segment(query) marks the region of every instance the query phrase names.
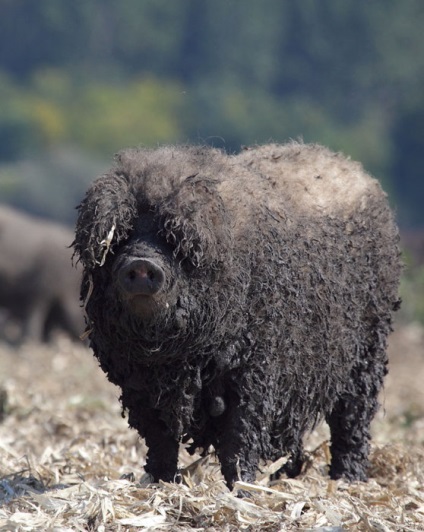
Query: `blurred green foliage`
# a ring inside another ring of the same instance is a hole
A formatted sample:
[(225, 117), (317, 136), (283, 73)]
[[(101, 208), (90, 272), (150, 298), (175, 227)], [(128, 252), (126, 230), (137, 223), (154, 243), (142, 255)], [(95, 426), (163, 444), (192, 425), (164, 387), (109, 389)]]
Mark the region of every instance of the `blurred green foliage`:
[(408, 323), (416, 321), (424, 325), (424, 265), (419, 266), (414, 268), (406, 268), (403, 276), (401, 280), (400, 293), (402, 301), (401, 309), (396, 318), (402, 323)]
[(323, 143), (362, 161), (367, 169), (380, 179), (396, 205), (402, 226), (424, 225), (424, 180), (422, 174), (424, 151), (424, 10), (422, 0), (395, 1), (317, 0), (153, 0), (1, 0), (0, 5), (0, 198), (39, 213), (71, 221), (74, 214), (73, 207), (87, 184), (120, 148), (131, 145), (154, 145), (167, 142), (205, 142), (233, 151), (243, 145), (296, 138)]
[(0, 142), (0, 157), (4, 160), (12, 160), (23, 154), (48, 149), (56, 145), (67, 144), (74, 145), (100, 155), (110, 154), (127, 145), (145, 144), (150, 145), (155, 143), (176, 141), (181, 135), (180, 118), (182, 103), (182, 87), (176, 82), (162, 83), (153, 77), (131, 80), (121, 84), (107, 84), (91, 79), (77, 83), (65, 72), (58, 70), (36, 71), (28, 87), (16, 86), (4, 92), (4, 97), (0, 106), (0, 140), (3, 140), (3, 149)]

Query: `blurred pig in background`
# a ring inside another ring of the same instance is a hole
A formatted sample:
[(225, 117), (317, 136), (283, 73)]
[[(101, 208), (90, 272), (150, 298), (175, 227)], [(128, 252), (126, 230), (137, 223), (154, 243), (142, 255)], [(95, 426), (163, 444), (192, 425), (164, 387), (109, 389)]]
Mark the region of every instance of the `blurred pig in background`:
[(80, 274), (77, 268), (72, 265), (72, 252), (69, 247), (73, 239), (73, 233), (65, 227), (52, 222), (33, 217), (8, 206), (0, 205), (0, 335), (2, 339), (18, 343), (27, 342), (40, 342), (49, 341), (56, 330), (65, 331), (72, 339), (77, 339), (84, 328), (83, 314), (79, 304), (79, 294)]

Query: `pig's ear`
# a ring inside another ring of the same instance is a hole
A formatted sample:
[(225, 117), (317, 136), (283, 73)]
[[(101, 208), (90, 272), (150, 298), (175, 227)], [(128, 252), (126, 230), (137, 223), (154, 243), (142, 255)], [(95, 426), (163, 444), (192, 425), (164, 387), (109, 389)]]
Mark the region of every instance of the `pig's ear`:
[(73, 243), (74, 253), (83, 264), (86, 269), (91, 270), (97, 266), (102, 266), (108, 253), (118, 243), (127, 238), (137, 215), (136, 201), (129, 182), (126, 176), (122, 174), (112, 172), (96, 179), (88, 190), (84, 199), (77, 208), (79, 213), (76, 225), (76, 235)]
[(195, 175), (188, 177), (173, 194), (168, 197), (158, 208), (164, 235), (167, 241), (174, 249), (175, 257), (184, 263), (188, 263), (196, 269), (209, 268), (215, 269), (222, 263), (228, 259), (228, 249), (231, 249), (231, 241), (230, 226), (226, 209), (216, 187), (217, 182), (211, 179)]

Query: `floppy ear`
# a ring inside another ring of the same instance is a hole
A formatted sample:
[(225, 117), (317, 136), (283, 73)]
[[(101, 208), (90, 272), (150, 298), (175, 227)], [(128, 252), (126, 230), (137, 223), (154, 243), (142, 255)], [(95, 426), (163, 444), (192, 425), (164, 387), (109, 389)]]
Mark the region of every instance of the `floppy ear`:
[(102, 266), (110, 248), (128, 237), (137, 214), (136, 200), (132, 192), (128, 178), (122, 173), (112, 172), (96, 179), (88, 190), (84, 199), (77, 208), (79, 213), (76, 225), (76, 234), (73, 244), (74, 252), (87, 270), (92, 270), (98, 265)]
[(174, 247), (174, 255), (183, 262), (187, 261), (195, 268), (217, 268), (219, 264), (225, 261), (231, 238), (227, 214), (224, 204), (216, 188), (217, 182), (209, 178), (203, 178), (196, 174), (185, 179), (178, 189), (161, 203), (158, 207), (158, 213), (162, 221), (164, 238)]

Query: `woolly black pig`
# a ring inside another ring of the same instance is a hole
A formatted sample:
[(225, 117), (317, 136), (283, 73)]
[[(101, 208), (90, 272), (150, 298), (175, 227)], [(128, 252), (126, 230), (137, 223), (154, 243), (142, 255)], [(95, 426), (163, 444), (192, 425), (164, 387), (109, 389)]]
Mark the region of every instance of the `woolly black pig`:
[(71, 230), (58, 224), (30, 216), (11, 207), (0, 205), (0, 306), (6, 310), (6, 316), (18, 320), (21, 325), (20, 341), (45, 341), (53, 329), (61, 329), (67, 332), (72, 338), (77, 339), (84, 328), (84, 318), (79, 302), (79, 287), (81, 283), (81, 275), (71, 264), (72, 252), (69, 247), (74, 237)]
[(280, 472), (293, 477), (300, 473), (303, 461), (302, 436), (324, 418), (331, 430), (331, 462), (329, 473), (332, 479), (366, 480), (371, 426), (387, 366), (386, 339), (391, 328), (391, 314), (399, 305), (397, 292), (401, 267), (398, 246), (398, 234), (388, 202), (377, 181), (365, 173), (361, 165), (323, 147), (292, 142), (286, 145), (269, 145), (250, 148), (235, 156), (207, 147), (163, 147), (155, 150), (129, 149), (118, 154), (114, 168), (93, 183), (79, 207), (74, 248), (84, 268), (81, 297), (85, 304), (91, 346), (109, 380), (122, 389), (121, 401), (130, 423), (146, 441), (148, 452), (145, 469), (153, 481), (172, 481), (177, 476), (179, 442), (188, 444), (190, 450), (215, 448), (229, 489), (238, 479), (253, 482), (259, 461), (290, 456)]

